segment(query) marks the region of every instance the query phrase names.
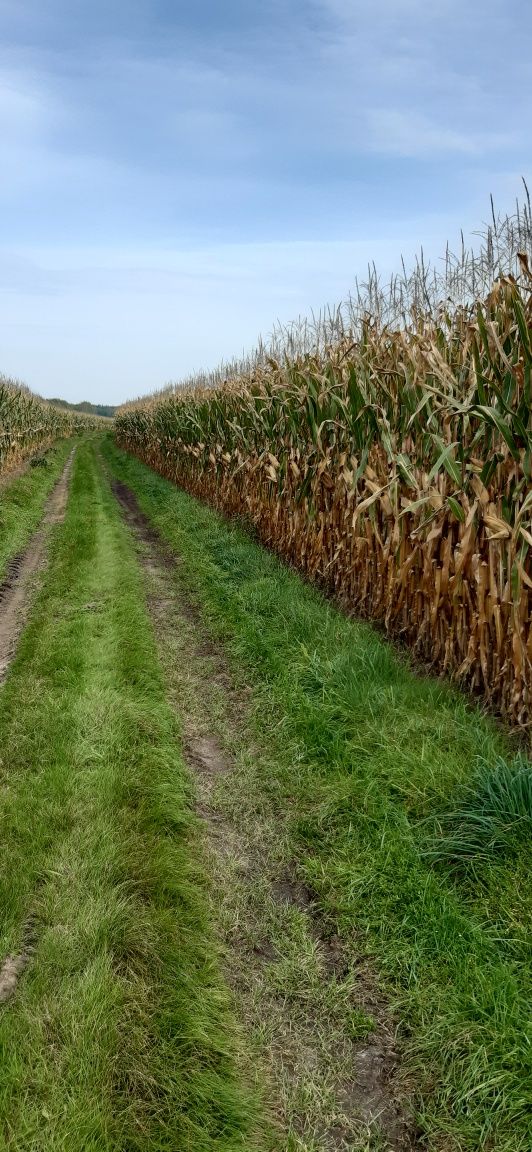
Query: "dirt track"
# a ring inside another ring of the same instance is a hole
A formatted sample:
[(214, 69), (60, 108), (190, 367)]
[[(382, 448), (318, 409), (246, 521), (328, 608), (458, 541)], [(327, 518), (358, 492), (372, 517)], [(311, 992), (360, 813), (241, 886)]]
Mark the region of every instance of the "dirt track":
[[(312, 893), (296, 876), (293, 862), (279, 870), (276, 851), (258, 814), (241, 810), (231, 816), (219, 796), (219, 784), (238, 796), (238, 771), (230, 750), (222, 744), (213, 715), (214, 698), (223, 699), (226, 724), (235, 731), (244, 723), (248, 704), (244, 690), (236, 688), (222, 650), (206, 636), (199, 613), (178, 580), (180, 559), (168, 552), (128, 487), (116, 479), (111, 485), (127, 523), (137, 539), (138, 555), (146, 577), (148, 606), (166, 673), (169, 694), (182, 726), (183, 752), (194, 782), (197, 814), (201, 821), (216, 892), (223, 892), (227, 918), (233, 927), (225, 939), (226, 976), (246, 1022), (243, 1027), (260, 1027), (261, 1014), (272, 1020), (271, 1038), (263, 1058), (262, 1074), (270, 1082), (271, 1106), (285, 1131), (292, 1127), (302, 1136), (307, 1126), (306, 1110), (286, 1103), (286, 1096), (297, 1096), (300, 1084), (315, 1081), (328, 1102), (313, 1132), (320, 1146), (334, 1152), (359, 1145), (361, 1134), (377, 1123), (390, 1151), (407, 1152), (416, 1144), (403, 1112), (395, 1080), (396, 1060), (393, 1030), (370, 973), (359, 967), (355, 1005), (373, 1015), (376, 1029), (363, 1041), (354, 1041), (340, 1029), (329, 1038), (320, 1036), (320, 1022), (311, 1009), (292, 1005), (289, 998), (270, 993), (267, 969), (283, 961), (270, 942), (267, 922), (260, 927), (260, 943), (248, 947), (257, 931), (257, 882), (263, 887), (275, 918), (290, 922), (294, 911), (315, 953), (324, 986), (334, 987), (346, 977), (348, 969), (343, 943), (319, 917)], [(230, 898), (236, 870), (239, 888), (247, 895), (240, 907)], [(342, 1048), (342, 1076), (336, 1074), (337, 1047)], [(282, 837), (281, 827), (275, 827), (275, 840)], [(289, 929), (284, 943), (290, 947)]]
[(73, 456), (73, 452), (68, 460), (61, 477), (55, 486), (46, 503), (44, 515), (40, 526), (32, 538), (25, 552), (10, 562), (5, 579), (0, 586), (0, 684), (5, 680), (7, 672), (15, 654), (18, 641), (26, 621), (37, 574), (45, 564), (48, 539), (51, 526), (62, 521), (65, 515)]

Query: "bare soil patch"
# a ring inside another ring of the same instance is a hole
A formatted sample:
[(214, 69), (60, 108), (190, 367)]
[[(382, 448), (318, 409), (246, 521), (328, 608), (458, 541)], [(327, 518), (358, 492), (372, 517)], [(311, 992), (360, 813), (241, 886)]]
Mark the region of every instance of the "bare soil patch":
[(27, 549), (24, 554), (16, 557), (9, 563), (6, 577), (0, 586), (0, 684), (4, 681), (16, 651), (18, 641), (27, 619), (36, 576), (45, 564), (48, 535), (51, 526), (62, 521), (65, 515), (73, 454), (72, 453), (59, 480), (55, 486), (47, 501), (41, 525), (33, 536)]
[(26, 969), (35, 950), (37, 938), (36, 924), (34, 919), (31, 915), (24, 925), (21, 950), (18, 954), (9, 955), (0, 967), (0, 1005), (4, 1004), (14, 995), (20, 978)]
[(0, 969), (0, 1004), (4, 1003), (14, 994), (19, 979), (26, 967), (29, 960), (29, 954), (25, 951), (16, 956), (8, 956)]
[[(252, 800), (253, 782), (249, 767), (261, 754), (246, 729), (246, 687), (236, 686), (221, 647), (209, 637), (179, 578), (179, 559), (172, 556), (139, 508), (134, 494), (120, 481), (111, 482), (126, 521), (137, 537), (140, 560), (146, 574), (149, 606), (172, 699), (182, 725), (184, 754), (195, 783), (197, 816), (202, 821), (213, 882), (212, 908), (223, 938), (226, 969), (244, 1031), (256, 1037), (257, 1082), (269, 1082), (267, 1105), (283, 1140), (304, 1152), (371, 1152), (405, 1152), (416, 1147), (412, 1125), (408, 1121), (396, 1075), (398, 1061), (394, 1027), (364, 958), (349, 955), (343, 942), (321, 916), (314, 895), (297, 874), (297, 864), (282, 857), (286, 837), (278, 811), (273, 815)], [(350, 1032), (348, 1016), (358, 1014), (371, 1020), (363, 1039)], [(243, 773), (237, 751), (242, 732), (248, 744), (248, 768)]]

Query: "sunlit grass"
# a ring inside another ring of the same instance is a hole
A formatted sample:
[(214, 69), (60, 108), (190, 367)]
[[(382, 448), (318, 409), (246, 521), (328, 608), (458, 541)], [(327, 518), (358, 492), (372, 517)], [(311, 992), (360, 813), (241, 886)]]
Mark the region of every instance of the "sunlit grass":
[(111, 1152), (234, 1152), (254, 1147), (254, 1102), (234, 1071), (234, 1055), (240, 1046), (207, 917), (205, 885), (189, 782), (180, 753), (177, 723), (167, 704), (133, 549), (90, 444), (78, 448), (65, 524), (54, 531), (48, 574), (0, 698), (0, 848), (1, 958), (20, 951), (31, 922), (32, 953), (13, 997), (0, 1008), (0, 1113), (7, 1142), (14, 1151)]
[(510, 857), (473, 858), (464, 877), (427, 857), (427, 823), (455, 811), (469, 788), (478, 789), (480, 763), (512, 774), (515, 752), (503, 733), (446, 684), (420, 676), (368, 626), (349, 620), (237, 528), (108, 444), (105, 450), (119, 476), (135, 490), (142, 508), (180, 558), (179, 570), (190, 594), (252, 688), (257, 739), (266, 750), (263, 774), (259, 756), (254, 763), (254, 781), (289, 819), (293, 856), (321, 909), (346, 943), (353, 961), (362, 954), (374, 964), (399, 1024), (403, 1076), (416, 1101), (419, 1123), (429, 1148), (475, 1151), (491, 1142), (498, 1152), (528, 1152), (531, 1142), (529, 1004), (532, 909), (528, 843), (523, 837)]

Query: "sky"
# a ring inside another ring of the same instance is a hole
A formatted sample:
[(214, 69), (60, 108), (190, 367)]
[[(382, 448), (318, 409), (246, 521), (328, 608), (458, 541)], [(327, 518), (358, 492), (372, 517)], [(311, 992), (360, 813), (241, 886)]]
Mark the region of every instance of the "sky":
[(252, 0), (0, 0), (0, 372), (21, 379), (41, 395), (116, 404), (239, 354), (275, 325), (344, 298), (373, 259), (385, 277), (421, 248), (436, 260), (465, 233), (468, 239), (488, 217), (490, 192), (501, 210), (511, 209), (521, 190), (521, 176), (531, 178), (532, 9), (525, 0)]

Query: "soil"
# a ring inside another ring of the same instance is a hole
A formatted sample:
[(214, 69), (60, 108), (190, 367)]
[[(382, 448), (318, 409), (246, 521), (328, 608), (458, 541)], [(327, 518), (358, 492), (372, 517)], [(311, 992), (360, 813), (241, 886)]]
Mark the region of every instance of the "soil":
[(8, 1001), (15, 992), (20, 978), (28, 965), (35, 950), (37, 939), (37, 929), (34, 917), (30, 915), (23, 928), (22, 935), (22, 947), (19, 954), (8, 956), (0, 967), (0, 1005)]
[(16, 956), (8, 956), (0, 969), (0, 1004), (5, 1003), (14, 993), (16, 989), (18, 981), (25, 969), (29, 960), (29, 954), (24, 952)]

